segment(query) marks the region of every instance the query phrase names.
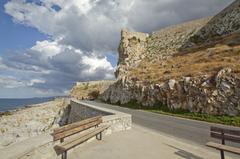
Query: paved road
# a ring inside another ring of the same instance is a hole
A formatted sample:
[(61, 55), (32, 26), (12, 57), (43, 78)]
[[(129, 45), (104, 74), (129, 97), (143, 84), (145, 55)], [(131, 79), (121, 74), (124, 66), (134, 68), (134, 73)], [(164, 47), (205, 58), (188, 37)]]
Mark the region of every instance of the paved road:
[(209, 133), (210, 126), (214, 125), (216, 126), (217, 125), (222, 127), (240, 130), (239, 128), (214, 124), (209, 123), (185, 119), (174, 117), (163, 115), (153, 113), (139, 110), (135, 110), (121, 107), (102, 103), (93, 101), (85, 101), (85, 102), (93, 105), (111, 109), (127, 113), (132, 115), (132, 117), (133, 123), (162, 133), (168, 134), (167, 135), (176, 137), (180, 139), (186, 140), (191, 143), (192, 142), (199, 145), (203, 146), (207, 143), (206, 142), (210, 140)]

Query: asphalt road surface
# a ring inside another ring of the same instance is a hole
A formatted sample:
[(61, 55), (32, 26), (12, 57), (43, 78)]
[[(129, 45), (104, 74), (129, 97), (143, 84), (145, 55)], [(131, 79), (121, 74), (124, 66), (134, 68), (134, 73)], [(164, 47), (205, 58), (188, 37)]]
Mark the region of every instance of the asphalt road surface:
[(240, 130), (240, 128), (239, 128), (217, 124), (210, 123), (192, 120), (185, 119), (181, 118), (164, 115), (152, 113), (150, 112), (139, 110), (135, 110), (121, 107), (113, 105), (105, 104), (99, 102), (93, 101), (84, 101), (84, 102), (97, 106), (115, 110), (127, 113), (132, 115), (132, 117), (133, 123), (153, 130), (162, 133), (166, 134), (166, 135), (175, 137), (179, 139), (186, 140), (191, 143), (191, 142), (199, 145), (204, 146), (208, 141), (212, 141), (215, 139), (210, 138), (209, 134), (210, 132), (210, 126), (216, 126), (226, 128), (235, 129)]

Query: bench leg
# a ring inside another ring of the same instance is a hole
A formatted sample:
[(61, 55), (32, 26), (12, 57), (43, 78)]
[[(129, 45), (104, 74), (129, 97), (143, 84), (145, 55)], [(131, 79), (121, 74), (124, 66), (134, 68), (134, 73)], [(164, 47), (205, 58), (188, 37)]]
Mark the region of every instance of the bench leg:
[(100, 140), (102, 140), (102, 132), (100, 132), (99, 137)]
[(98, 140), (102, 140), (102, 132), (100, 132), (100, 133), (96, 135), (96, 139)]
[(67, 151), (62, 154), (62, 159), (67, 159)]
[(225, 159), (224, 152), (225, 151), (221, 150), (220, 149), (221, 159)]
[[(224, 152), (223, 150), (220, 150), (221, 155), (221, 159), (225, 159)], [(222, 144), (225, 145), (224, 134), (224, 132), (221, 133), (222, 137)]]

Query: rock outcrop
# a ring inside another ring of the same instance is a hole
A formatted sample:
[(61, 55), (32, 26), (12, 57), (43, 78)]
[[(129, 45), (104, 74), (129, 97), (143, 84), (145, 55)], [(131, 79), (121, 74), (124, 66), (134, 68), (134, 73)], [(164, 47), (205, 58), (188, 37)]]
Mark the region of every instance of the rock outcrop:
[(217, 37), (230, 34), (240, 30), (240, 2), (239, 0), (235, 0), (231, 5), (226, 8), (221, 12), (215, 16), (203, 27), (192, 37), (189, 39), (183, 47), (189, 47), (200, 44), (203, 42), (208, 42)]
[(106, 80), (107, 81), (97, 81), (81, 82), (77, 82), (75, 86), (72, 89), (70, 93), (70, 96), (77, 99), (95, 99), (97, 98), (99, 94), (103, 93), (110, 85), (114, 83), (114, 81), (110, 81)]
[(217, 75), (213, 76), (189, 77), (183, 77), (179, 80), (171, 79), (162, 83), (157, 84), (143, 85), (139, 83), (127, 78), (123, 78), (118, 81), (102, 94), (102, 99), (111, 103), (125, 104), (134, 101), (138, 102), (141, 105), (151, 107), (157, 104), (161, 104), (166, 106), (171, 109), (183, 109), (188, 110), (192, 112), (204, 113), (218, 115), (231, 115), (235, 116), (240, 114), (240, 74), (233, 73), (231, 69), (226, 68), (219, 71)]
[(171, 26), (152, 33), (149, 37), (147, 45), (147, 47), (148, 53), (147, 51), (148, 56), (152, 56), (153, 57), (149, 57), (153, 59), (156, 58), (165, 60), (170, 56), (171, 56), (180, 50), (187, 43), (188, 43), (189, 39), (198, 33), (212, 18), (213, 17), (209, 17), (201, 19), (183, 23), (176, 26)]
[(240, 74), (239, 59), (240, 43), (239, 39), (240, 23), (240, 1), (237, 0), (224, 10), (215, 16), (181, 24), (176, 26), (171, 26), (151, 34), (132, 33), (122, 30), (122, 36), (119, 48), (119, 61), (116, 73), (117, 81), (101, 94), (101, 99), (107, 102), (123, 104), (134, 101), (144, 106), (152, 106), (160, 103), (166, 106), (170, 109), (185, 109), (194, 112), (198, 112), (219, 115), (240, 115)]

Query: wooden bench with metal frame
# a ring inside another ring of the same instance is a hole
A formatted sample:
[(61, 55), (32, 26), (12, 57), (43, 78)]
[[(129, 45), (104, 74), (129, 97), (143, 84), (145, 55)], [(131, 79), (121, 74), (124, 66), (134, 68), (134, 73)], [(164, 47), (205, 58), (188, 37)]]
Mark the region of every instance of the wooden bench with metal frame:
[[(102, 123), (102, 117), (100, 116), (96, 116), (98, 117), (95, 117), (84, 120), (70, 124), (64, 126), (59, 128), (54, 129), (53, 134), (52, 133), (54, 142), (55, 141), (60, 140), (60, 144), (56, 145), (54, 148), (58, 155), (61, 154), (62, 154), (62, 159), (67, 159), (67, 151), (82, 143), (95, 136), (96, 136), (97, 140), (101, 140), (102, 138), (102, 132), (108, 128), (110, 126), (100, 126), (98, 125)], [(71, 135), (74, 135), (74, 137), (66, 140), (66, 141), (63, 140), (67, 137), (73, 136)]]
[(211, 126), (210, 131), (211, 129), (210, 136), (217, 139), (221, 139), (221, 143), (209, 142), (205, 145), (212, 148), (214, 148), (220, 151), (221, 159), (223, 159), (225, 158), (224, 153), (224, 151), (232, 153), (239, 155), (240, 155), (240, 148), (226, 145), (225, 141), (230, 141), (236, 143), (240, 143), (240, 130), (233, 130), (225, 129), (216, 127), (212, 127)]

